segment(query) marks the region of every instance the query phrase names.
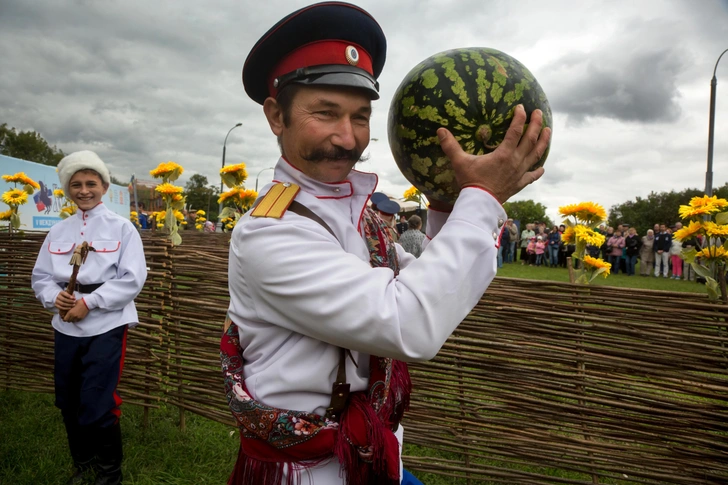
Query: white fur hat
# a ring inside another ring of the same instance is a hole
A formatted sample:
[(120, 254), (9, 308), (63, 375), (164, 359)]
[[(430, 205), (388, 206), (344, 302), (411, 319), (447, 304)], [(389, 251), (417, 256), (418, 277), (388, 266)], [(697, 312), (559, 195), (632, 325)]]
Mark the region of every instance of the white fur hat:
[(108, 169), (104, 163), (95, 152), (85, 150), (72, 153), (63, 158), (58, 165), (57, 168), (59, 179), (65, 193), (69, 195), (69, 184), (72, 177), (77, 171), (88, 169), (96, 171), (101, 176), (102, 180), (105, 184), (110, 184), (110, 174)]

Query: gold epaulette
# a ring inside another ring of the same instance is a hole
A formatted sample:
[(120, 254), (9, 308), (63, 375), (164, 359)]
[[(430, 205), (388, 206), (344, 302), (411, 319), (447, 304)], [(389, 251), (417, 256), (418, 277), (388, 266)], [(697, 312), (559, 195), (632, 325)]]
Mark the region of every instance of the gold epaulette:
[(286, 212), (298, 193), (300, 189), (298, 185), (286, 182), (284, 183), (278, 183), (272, 187), (268, 193), (262, 198), (258, 204), (250, 214), (251, 217), (264, 217), (280, 219)]

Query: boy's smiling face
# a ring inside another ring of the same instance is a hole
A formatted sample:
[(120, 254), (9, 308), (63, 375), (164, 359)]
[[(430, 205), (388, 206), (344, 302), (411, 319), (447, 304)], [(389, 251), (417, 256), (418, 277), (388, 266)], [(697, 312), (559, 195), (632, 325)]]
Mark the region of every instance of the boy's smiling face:
[(107, 192), (109, 185), (103, 183), (101, 176), (96, 172), (92, 170), (80, 170), (73, 175), (69, 183), (69, 196), (80, 210), (86, 211), (92, 209), (101, 202), (102, 196)]

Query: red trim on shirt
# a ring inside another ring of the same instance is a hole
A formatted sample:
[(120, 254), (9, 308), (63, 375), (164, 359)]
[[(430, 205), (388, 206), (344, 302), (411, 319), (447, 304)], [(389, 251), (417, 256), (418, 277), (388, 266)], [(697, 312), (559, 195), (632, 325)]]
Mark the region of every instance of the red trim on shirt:
[[(124, 331), (120, 361), (119, 366), (119, 375), (117, 381), (117, 388), (120, 381), (124, 365), (126, 351), (128, 328), (128, 324)], [(121, 414), (120, 407), (123, 401), (115, 389), (113, 395), (116, 407), (111, 411), (117, 418), (117, 423), (119, 419)]]
[(72, 251), (75, 247), (76, 243), (72, 243), (71, 249), (65, 252), (53, 251), (51, 248), (51, 241), (49, 241), (48, 246), (47, 248), (50, 253), (55, 254), (66, 254)]
[[(117, 247), (114, 249), (105, 249), (107, 248), (101, 249), (96, 249), (96, 252), (113, 252), (117, 251), (120, 247), (121, 242), (119, 240), (117, 243)], [(89, 245), (93, 247), (93, 242)]]
[(499, 204), (503, 208), (501, 203), (500, 202), (494, 194), (488, 190), (480, 186), (476, 185), (466, 185), (461, 188), (476, 188), (481, 190), (484, 191), (492, 196)]

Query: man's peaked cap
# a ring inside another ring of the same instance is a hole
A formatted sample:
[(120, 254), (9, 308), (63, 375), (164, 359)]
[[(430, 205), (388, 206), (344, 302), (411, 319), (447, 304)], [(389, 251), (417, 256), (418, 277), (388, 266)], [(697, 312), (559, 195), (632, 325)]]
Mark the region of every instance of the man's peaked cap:
[(243, 67), (242, 77), (246, 93), (255, 101), (260, 104), (290, 83), (352, 87), (366, 90), (374, 100), (378, 98), (378, 84), (376, 80), (382, 71), (386, 57), (386, 39), (380, 26), (369, 13), (357, 6), (342, 2), (323, 2), (302, 8), (290, 14), (278, 22), (259, 39), (250, 52)]

